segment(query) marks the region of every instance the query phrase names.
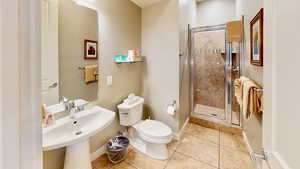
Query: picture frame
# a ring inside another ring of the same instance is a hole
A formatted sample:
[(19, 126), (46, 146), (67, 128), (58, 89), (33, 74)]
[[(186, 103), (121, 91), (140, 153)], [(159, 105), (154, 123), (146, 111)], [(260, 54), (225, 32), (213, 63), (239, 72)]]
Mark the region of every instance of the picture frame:
[(85, 39), (84, 42), (84, 59), (89, 60), (94, 60), (98, 59), (98, 41), (90, 40)]
[(250, 36), (251, 54), (251, 64), (254, 65), (259, 66), (263, 66), (263, 62), (264, 58), (263, 53), (264, 41), (263, 37), (264, 21), (263, 16), (264, 18), (264, 12), (263, 8), (262, 8), (253, 19), (250, 23)]

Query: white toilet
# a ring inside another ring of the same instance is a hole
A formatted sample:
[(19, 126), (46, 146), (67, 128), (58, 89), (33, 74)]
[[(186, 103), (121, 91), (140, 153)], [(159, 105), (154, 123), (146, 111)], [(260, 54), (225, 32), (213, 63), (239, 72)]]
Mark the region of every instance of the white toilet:
[(123, 103), (118, 106), (120, 117), (120, 124), (124, 126), (129, 126), (128, 132), (128, 136), (132, 146), (139, 150), (141, 152), (153, 158), (161, 160), (166, 160), (169, 156), (168, 154), (167, 143), (171, 142), (173, 137), (173, 133), (170, 127), (163, 123), (159, 121), (153, 120), (144, 120), (146, 121), (141, 120), (143, 115), (143, 109), (144, 99), (133, 94), (131, 94), (125, 99)]

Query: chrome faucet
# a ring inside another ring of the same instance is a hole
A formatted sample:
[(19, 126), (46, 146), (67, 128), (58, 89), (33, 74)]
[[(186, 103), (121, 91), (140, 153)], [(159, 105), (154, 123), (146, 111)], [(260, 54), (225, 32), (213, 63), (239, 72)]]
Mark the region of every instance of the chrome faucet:
[(74, 103), (75, 102), (63, 96), (62, 99), (61, 103), (62, 102), (64, 104), (66, 111), (70, 112), (71, 108)]
[(76, 106), (74, 102), (72, 102), (71, 108), (69, 112), (70, 113), (70, 117), (71, 119), (75, 119), (75, 114), (81, 111), (82, 109), (81, 110), (80, 106)]
[(67, 99), (66, 97), (63, 97), (62, 102), (65, 106), (66, 111), (69, 112), (69, 115), (71, 119), (75, 119), (75, 114), (83, 110), (84, 110), (84, 106), (78, 106), (76, 105), (74, 100)]

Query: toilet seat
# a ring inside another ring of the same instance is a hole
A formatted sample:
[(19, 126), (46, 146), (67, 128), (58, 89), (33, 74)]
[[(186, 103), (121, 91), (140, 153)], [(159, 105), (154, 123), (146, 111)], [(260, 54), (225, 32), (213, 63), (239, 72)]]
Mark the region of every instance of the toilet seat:
[(170, 127), (163, 123), (159, 121), (153, 120), (147, 120), (139, 124), (139, 126), (140, 136), (147, 141), (154, 143), (157, 143), (162, 144), (170, 142), (172, 138), (172, 131)]

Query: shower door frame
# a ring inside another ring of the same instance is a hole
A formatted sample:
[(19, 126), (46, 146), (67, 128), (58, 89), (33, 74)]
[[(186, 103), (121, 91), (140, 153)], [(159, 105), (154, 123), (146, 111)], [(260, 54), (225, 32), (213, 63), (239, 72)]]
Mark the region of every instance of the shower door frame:
[[(192, 105), (191, 109), (194, 115), (195, 102), (194, 99), (194, 92), (195, 77), (194, 79), (195, 73), (195, 50), (194, 52), (195, 47), (194, 34), (198, 32), (202, 32), (224, 30), (225, 32), (225, 65), (224, 64), (225, 75), (224, 73), (225, 79), (224, 78), (225, 83), (224, 87), (225, 93), (224, 91), (225, 99), (225, 108), (224, 106), (225, 119), (221, 119), (218, 117), (213, 116), (209, 115), (201, 114), (199, 116), (204, 119), (226, 124), (234, 126), (242, 126), (242, 120), (241, 112), (239, 112), (239, 124), (236, 124), (232, 123), (232, 100), (233, 102), (232, 95), (233, 88), (232, 79), (232, 44), (227, 42), (226, 24), (221, 24), (217, 25), (209, 26), (204, 26), (193, 28), (191, 30), (191, 39), (190, 51), (191, 55), (190, 60), (191, 68), (191, 83), (192, 89), (191, 91)], [(241, 59), (239, 59), (239, 70), (241, 67)], [(241, 50), (240, 53), (242, 56), (242, 48), (240, 47)], [(239, 74), (240, 76), (240, 71)]]

